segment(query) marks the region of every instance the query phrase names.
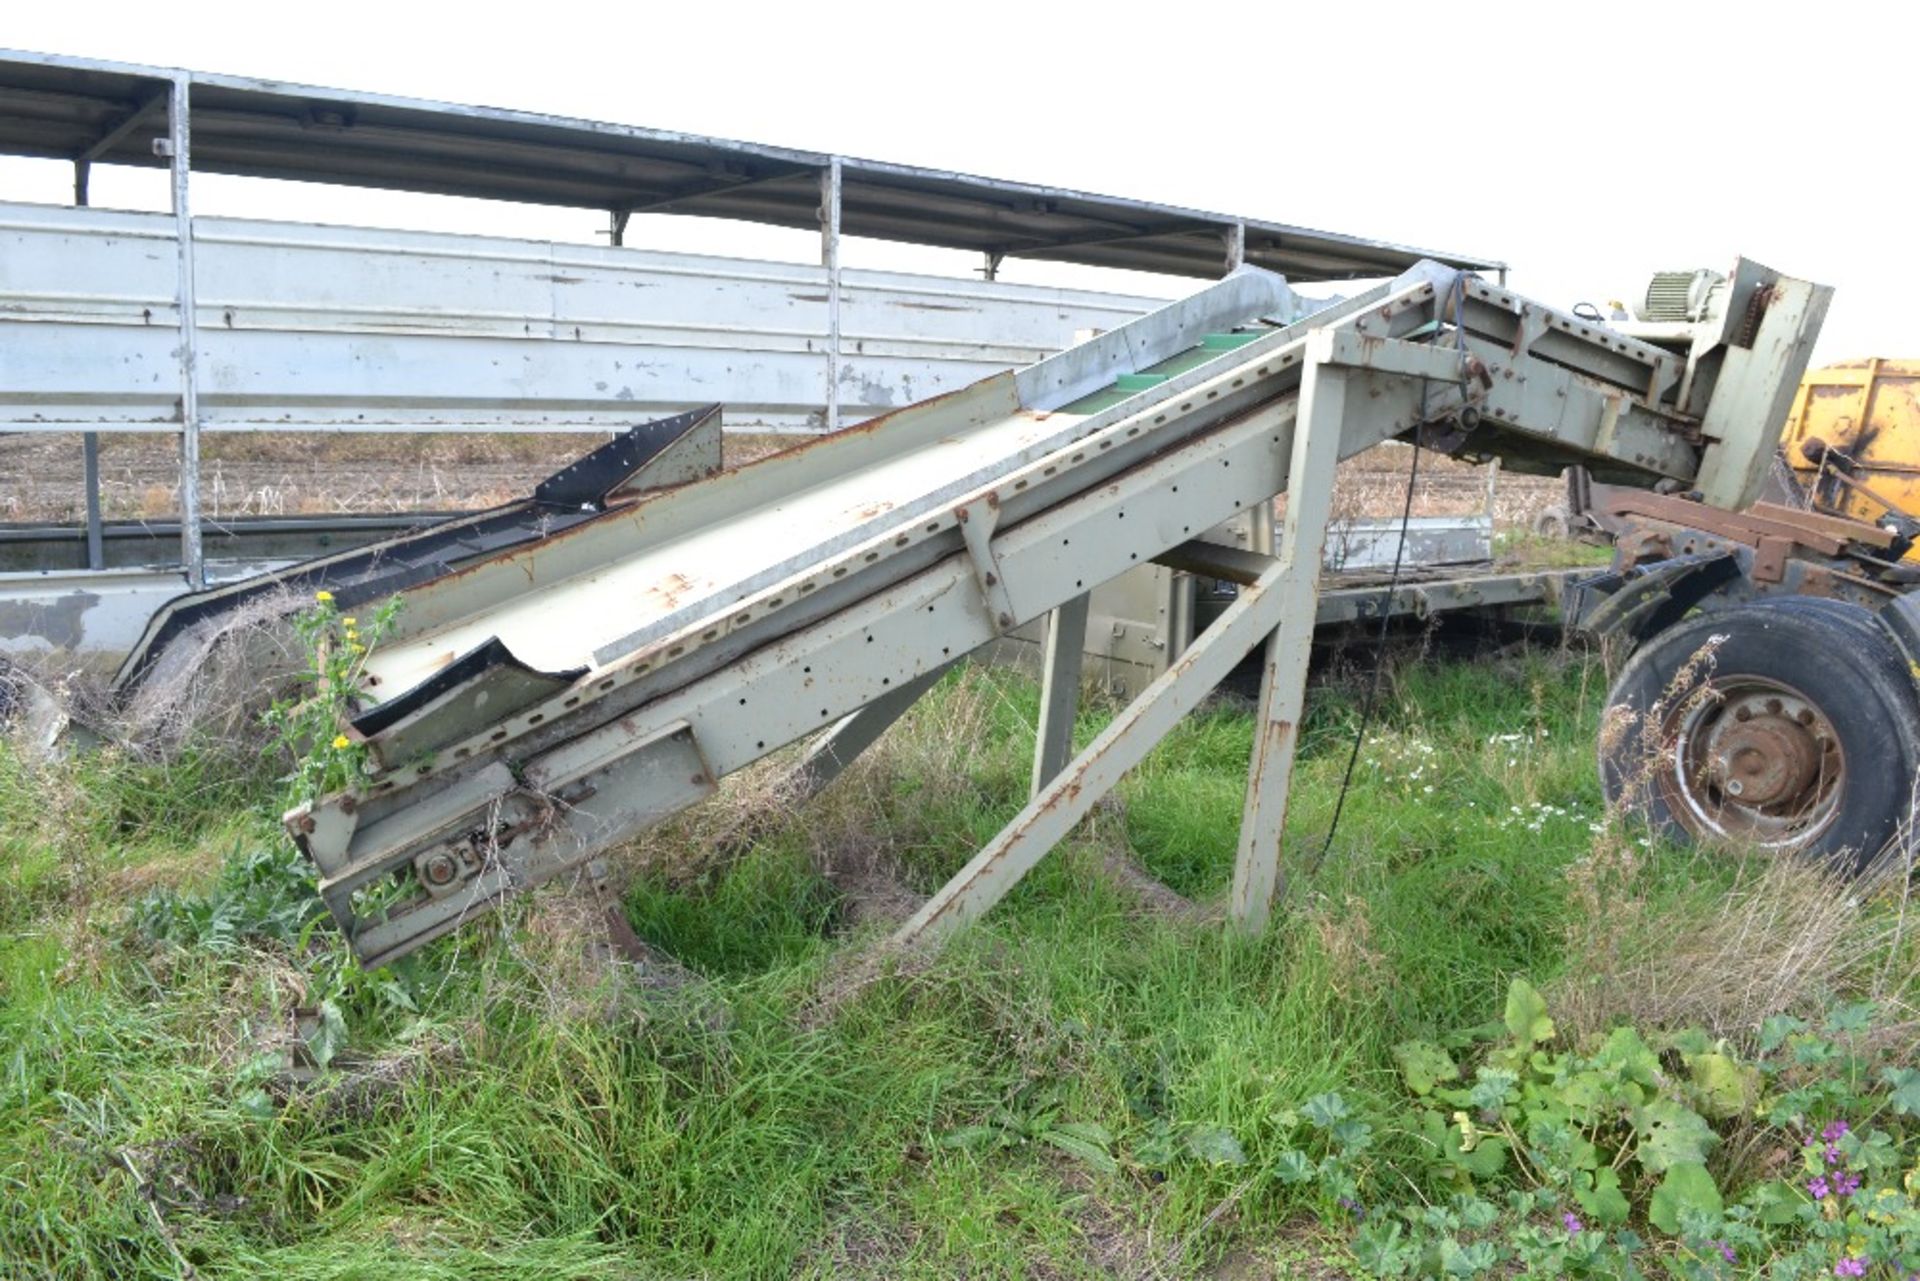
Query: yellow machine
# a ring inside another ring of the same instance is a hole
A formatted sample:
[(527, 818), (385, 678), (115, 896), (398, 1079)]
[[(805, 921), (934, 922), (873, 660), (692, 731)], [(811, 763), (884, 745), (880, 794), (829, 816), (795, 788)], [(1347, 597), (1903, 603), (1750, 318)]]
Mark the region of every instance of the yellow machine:
[[(1781, 437), (1784, 456), (1796, 480), (1819, 508), (1879, 525), (1890, 516), (1920, 522), (1920, 360), (1875, 359), (1839, 363), (1806, 374)], [(1920, 544), (1906, 554), (1908, 561), (1920, 560)]]

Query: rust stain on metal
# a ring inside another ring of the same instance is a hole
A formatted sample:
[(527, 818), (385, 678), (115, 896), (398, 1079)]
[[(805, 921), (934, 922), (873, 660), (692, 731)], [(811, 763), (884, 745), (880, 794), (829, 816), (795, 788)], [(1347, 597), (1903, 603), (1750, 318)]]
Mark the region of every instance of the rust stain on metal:
[(1677, 497), (1623, 490), (1609, 494), (1605, 506), (1609, 514), (1635, 517), (1695, 529), (1753, 547), (1763, 537), (1775, 535), (1828, 556), (1841, 554), (1847, 540), (1798, 521), (1747, 512), (1731, 513), (1697, 502)]
[(647, 595), (658, 600), (667, 608), (675, 608), (679, 606), (685, 594), (697, 585), (683, 573), (675, 572), (647, 589)]

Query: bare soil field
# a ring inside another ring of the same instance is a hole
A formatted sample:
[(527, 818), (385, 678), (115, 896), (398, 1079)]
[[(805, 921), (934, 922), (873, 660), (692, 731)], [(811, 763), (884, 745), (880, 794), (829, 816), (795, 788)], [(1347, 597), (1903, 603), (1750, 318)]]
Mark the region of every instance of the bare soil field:
[[(476, 509), (508, 501), (603, 440), (598, 435), (440, 433), (412, 435), (357, 433), (209, 434), (202, 442), (201, 492), (208, 517)], [(0, 520), (77, 522), (84, 517), (82, 442), (76, 434), (0, 436)], [(169, 435), (103, 435), (100, 456), (102, 511), (110, 519), (166, 519), (178, 513), (177, 442)], [(1404, 500), (1409, 453), (1402, 445), (1378, 447), (1343, 464), (1335, 511), (1341, 517), (1398, 515)], [(1413, 512), (1420, 515), (1472, 514), (1486, 509), (1486, 469), (1431, 454), (1422, 454)], [(1561, 494), (1559, 479), (1502, 474), (1495, 489), (1496, 525), (1523, 526)], [(799, 444), (798, 437), (740, 434), (726, 438), (726, 458), (732, 466)]]

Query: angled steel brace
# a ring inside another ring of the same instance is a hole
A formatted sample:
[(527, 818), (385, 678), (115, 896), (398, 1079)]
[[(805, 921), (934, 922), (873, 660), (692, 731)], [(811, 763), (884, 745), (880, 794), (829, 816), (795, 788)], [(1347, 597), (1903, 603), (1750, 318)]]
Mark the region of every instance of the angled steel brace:
[(816, 797), (878, 739), (952, 668), (947, 663), (903, 684), (846, 717), (813, 742), (788, 777), (796, 803)]
[(998, 631), (1005, 633), (1017, 624), (1009, 592), (991, 542), (1001, 513), (998, 504), (990, 499), (973, 505), (963, 504), (954, 509), (966, 550)]

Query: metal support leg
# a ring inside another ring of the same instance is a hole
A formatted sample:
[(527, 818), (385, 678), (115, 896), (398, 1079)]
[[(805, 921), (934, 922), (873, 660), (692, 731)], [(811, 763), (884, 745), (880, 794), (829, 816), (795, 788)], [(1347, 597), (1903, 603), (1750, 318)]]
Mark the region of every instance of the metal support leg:
[[(94, 570), (104, 569), (103, 536), (101, 518), (99, 480), (99, 438), (96, 432), (83, 433), (83, 484), (85, 509), (87, 569)], [(74, 161), (74, 204), (78, 207), (89, 206), (91, 160), (83, 157)]]
[[(898, 687), (846, 717), (817, 738), (783, 780), (777, 792), (791, 805), (802, 805), (825, 790), (850, 765), (948, 672), (953, 664), (946, 664)], [(717, 839), (716, 848), (727, 856), (741, 852), (775, 826), (781, 815), (773, 810), (762, 810), (743, 819)]]
[(189, 201), (190, 145), (190, 81), (183, 76), (173, 81), (169, 105), (170, 136), (168, 141), (177, 250), (177, 302), (180, 337), (179, 362), (181, 388), (180, 490), (182, 558), (190, 590), (204, 589), (205, 579), (199, 503), (200, 421), (198, 397), (196, 290), (193, 229)]
[(950, 668), (949, 664), (904, 683), (843, 719), (813, 744), (789, 777), (797, 793), (797, 800), (809, 799), (822, 791), (944, 676)]
[(83, 433), (83, 481), (85, 508), (87, 569), (94, 570), (104, 569), (104, 557), (99, 468), (99, 437), (97, 432)]
[(1289, 472), (1288, 499), (1278, 558), (1279, 623), (1267, 642), (1260, 703), (1229, 908), (1231, 918), (1246, 931), (1259, 932), (1267, 922), (1278, 880), (1279, 858), (1312, 639), (1317, 616), (1318, 587), (1346, 399), (1346, 373), (1313, 359), (1322, 353), (1316, 343), (1304, 371)]
[(1049, 613), (1045, 625), (1042, 654), (1043, 667), (1040, 710), (1029, 797), (1038, 796), (1042, 788), (1060, 772), (1071, 755), (1073, 729), (1078, 709), (1090, 598), (1084, 593)]
[(609, 212), (609, 224), (608, 233), (610, 247), (622, 247), (632, 211), (627, 209), (614, 209)]
[[(1162, 653), (1163, 664), (1168, 665), (1177, 660), (1190, 644), (1197, 632), (1198, 581), (1190, 574), (1161, 568), (1156, 573), (1164, 587), (1160, 593), (1165, 647)], [(1270, 548), (1261, 550), (1270, 554)]]
[(828, 432), (837, 431), (840, 426), (839, 370), (841, 346), (841, 289), (840, 244), (842, 204), (842, 171), (840, 158), (836, 156), (822, 172), (822, 201), (820, 215), (822, 230), (822, 261), (827, 277), (827, 379), (825, 407), (825, 421)]
[(1248, 543), (1249, 549), (1264, 555), (1273, 556), (1276, 551), (1276, 534), (1274, 520), (1273, 503), (1269, 501), (1258, 505), (1248, 511), (1250, 531)]
[(1277, 563), (1234, 601), (1178, 662), (1145, 689), (989, 843), (890, 939), (890, 948), (906, 948), (950, 932), (987, 911), (1090, 812), (1095, 804), (1230, 673), (1239, 660), (1278, 624), (1280, 570)]

